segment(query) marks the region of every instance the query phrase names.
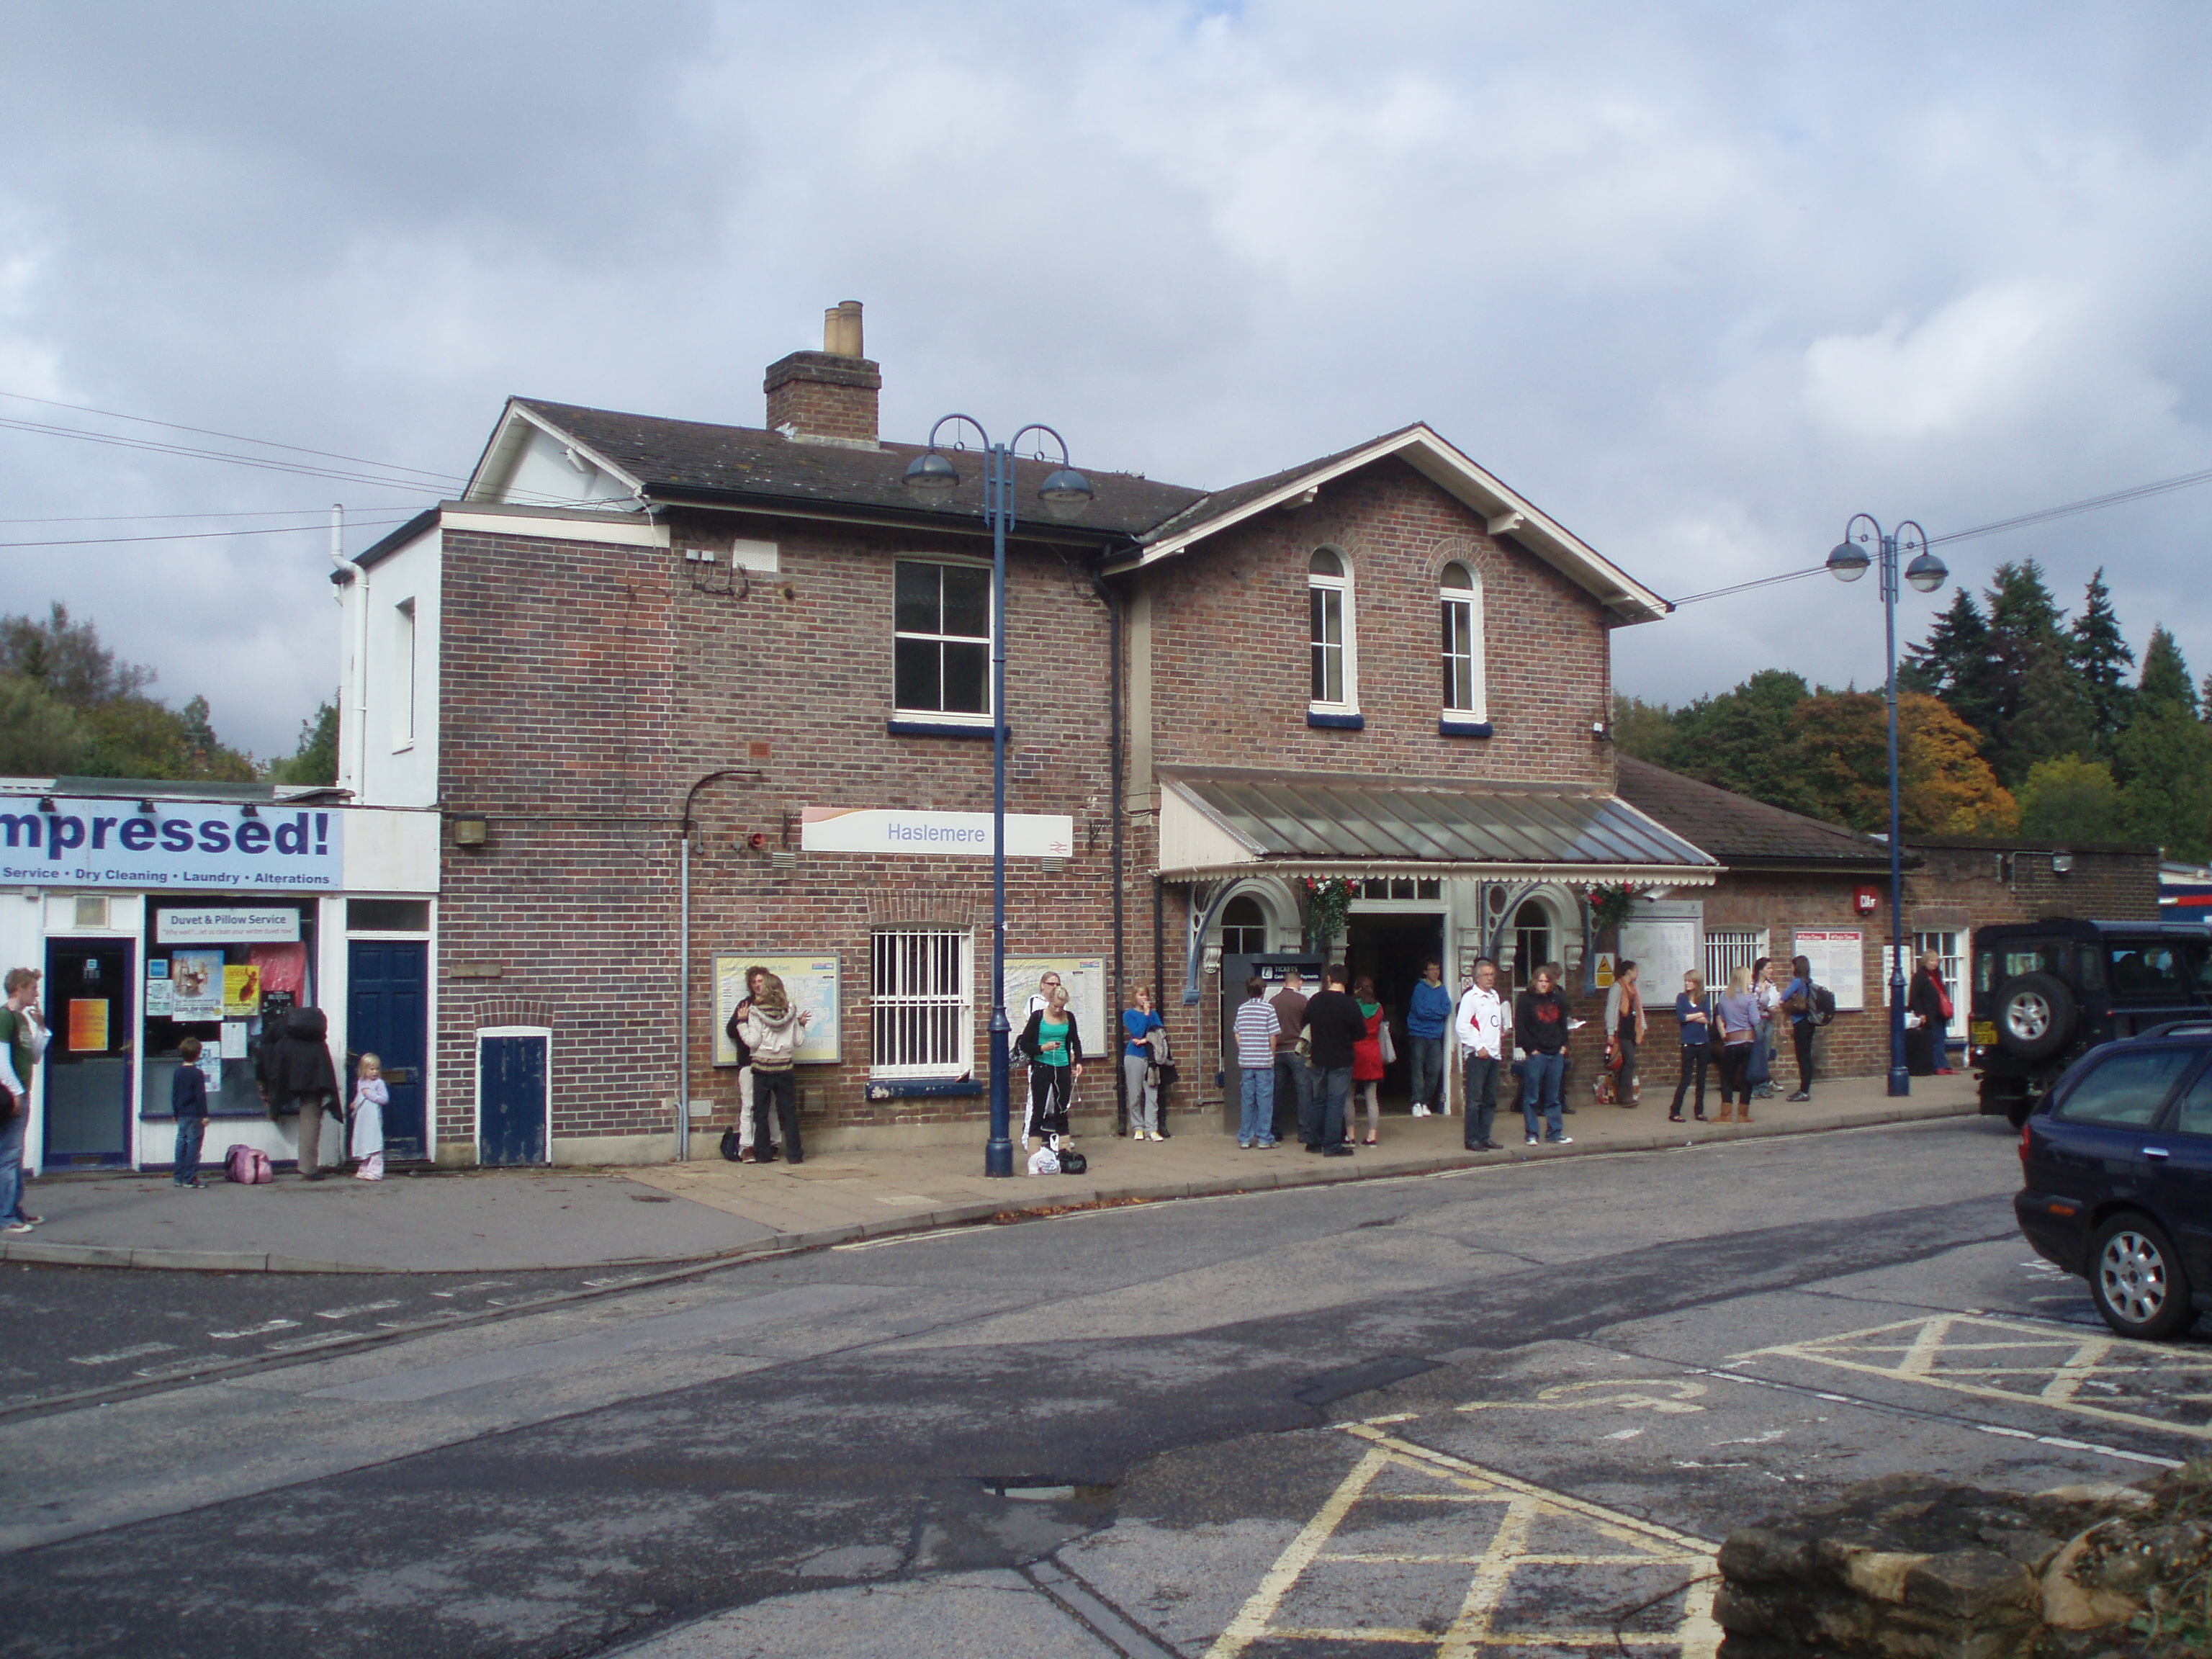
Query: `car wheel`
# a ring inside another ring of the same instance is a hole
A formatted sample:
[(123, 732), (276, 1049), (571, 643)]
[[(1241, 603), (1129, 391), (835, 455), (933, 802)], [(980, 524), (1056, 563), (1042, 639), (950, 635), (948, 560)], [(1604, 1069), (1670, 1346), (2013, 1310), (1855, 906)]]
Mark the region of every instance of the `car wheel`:
[(2158, 1341), (2177, 1335), (2194, 1322), (2191, 1287), (2173, 1246), (2162, 1230), (2143, 1215), (2130, 1212), (2112, 1218), (2100, 1229), (2092, 1245), (2087, 1267), (2094, 1300), (2101, 1316), (2120, 1336)]
[(1998, 991), (1994, 1020), (1999, 1047), (2022, 1062), (2042, 1060), (2058, 1054), (2072, 1038), (2078, 1012), (2075, 997), (2063, 981), (2052, 975), (2039, 972), (2022, 975), (2007, 981)]

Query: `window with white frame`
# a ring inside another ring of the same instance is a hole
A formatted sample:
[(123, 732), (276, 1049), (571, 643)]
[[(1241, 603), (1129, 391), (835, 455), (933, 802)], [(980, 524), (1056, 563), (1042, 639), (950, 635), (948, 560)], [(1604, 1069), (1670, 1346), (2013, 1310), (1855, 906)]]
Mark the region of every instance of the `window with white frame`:
[(1707, 988), (1717, 994), (1729, 986), (1733, 971), (1737, 968), (1751, 969), (1759, 957), (1768, 954), (1765, 930), (1708, 930), (1705, 935), (1705, 973)]
[(955, 1079), (972, 1072), (972, 1001), (971, 935), (964, 930), (918, 929), (877, 932), (873, 936), (871, 1012), (872, 1075), (888, 1079)]
[(1311, 644), (1311, 703), (1317, 708), (1349, 710), (1356, 705), (1357, 668), (1352, 573), (1344, 555), (1333, 548), (1316, 550), (1310, 558), (1309, 591)]
[[(1938, 971), (1953, 1003), (1954, 1015), (1944, 1034), (1946, 1041), (1963, 1045), (1967, 1041), (1971, 998), (1962, 984), (1964, 934), (1952, 931), (1925, 931), (1914, 933), (1908, 958), (1896, 967), (1909, 987), (1923, 956), (1932, 951), (1939, 957)], [(1883, 994), (1885, 1010), (1889, 1006), (1888, 967), (1892, 949), (1886, 942), (1883, 947), (1885, 963)]]
[(1446, 565), (1442, 576), (1440, 592), (1443, 708), (1447, 717), (1456, 715), (1478, 724), (1487, 718), (1484, 670), (1482, 596), (1479, 580), (1468, 565), (1455, 561)]
[(395, 681), (393, 744), (396, 750), (410, 747), (415, 739), (416, 698), (416, 602), (411, 597), (397, 604), (394, 613), (393, 655)]
[(895, 708), (900, 713), (961, 722), (988, 724), (990, 716), (991, 572), (985, 567), (902, 560), (896, 562), (894, 651)]

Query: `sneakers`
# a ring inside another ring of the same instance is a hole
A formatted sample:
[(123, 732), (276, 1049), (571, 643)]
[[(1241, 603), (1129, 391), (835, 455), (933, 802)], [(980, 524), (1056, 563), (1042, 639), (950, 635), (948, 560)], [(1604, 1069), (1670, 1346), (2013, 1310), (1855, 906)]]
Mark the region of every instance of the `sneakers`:
[(1266, 1150), (1273, 1148), (1279, 1144), (1278, 1139), (1270, 1139), (1260, 1141), (1256, 1143), (1258, 1149)]
[(1557, 1137), (1550, 1139), (1547, 1144), (1556, 1146), (1573, 1145), (1572, 1137), (1563, 1134)]
[(1412, 1108), (1411, 1115), (1417, 1118), (1425, 1117), (1431, 1115), (1431, 1111), (1429, 1107), (1424, 1103), (1416, 1103)]
[(0, 1226), (0, 1231), (10, 1234), (25, 1234), (33, 1231), (33, 1224), (27, 1220), (15, 1220)]
[(1255, 1143), (1249, 1140), (1240, 1139), (1237, 1143), (1239, 1150), (1254, 1150)]
[(1801, 1089), (1787, 1097), (1790, 1103), (1800, 1103), (1809, 1102), (1811, 1097), (1808, 1091)]
[(1322, 1148), (1322, 1155), (1332, 1157), (1351, 1157), (1355, 1155), (1353, 1148), (1350, 1145), (1338, 1144)]
[(1524, 1144), (1529, 1146), (1536, 1146), (1540, 1144), (1539, 1137), (1534, 1134), (1530, 1134), (1526, 1137)]

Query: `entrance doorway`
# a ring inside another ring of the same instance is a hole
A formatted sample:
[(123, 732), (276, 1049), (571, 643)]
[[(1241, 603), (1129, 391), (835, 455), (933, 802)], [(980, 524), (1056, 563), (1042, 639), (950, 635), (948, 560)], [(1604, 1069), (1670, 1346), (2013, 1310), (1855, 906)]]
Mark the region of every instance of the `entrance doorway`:
[(1376, 994), (1388, 1011), (1397, 1059), (1386, 1067), (1381, 1093), (1386, 1105), (1411, 1107), (1410, 1049), (1405, 1022), (1406, 1009), (1414, 984), (1420, 979), (1428, 960), (1444, 960), (1444, 914), (1439, 913), (1355, 915), (1348, 919), (1345, 963), (1354, 982), (1364, 975), (1374, 979)]
[(479, 1164), (489, 1166), (538, 1164), (548, 1162), (550, 1090), (550, 1032), (539, 1027), (485, 1028), (478, 1031), (477, 1103), (478, 1107), (477, 1151)]
[(390, 1097), (383, 1115), (386, 1154), (394, 1158), (419, 1159), (426, 1156), (424, 1069), (427, 1042), (426, 942), (356, 940), (349, 944), (347, 1079), (349, 1098), (358, 1056), (366, 1052), (378, 1055)]
[(45, 1059), (44, 1167), (127, 1164), (131, 1156), (134, 945), (126, 939), (49, 940), (45, 981), (46, 1012), (53, 1035)]

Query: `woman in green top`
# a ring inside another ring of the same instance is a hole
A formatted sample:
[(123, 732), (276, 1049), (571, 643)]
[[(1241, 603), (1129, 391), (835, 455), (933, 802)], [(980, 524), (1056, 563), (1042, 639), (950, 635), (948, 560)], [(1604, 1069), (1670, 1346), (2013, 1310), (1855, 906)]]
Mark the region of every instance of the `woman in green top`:
[(1030, 1062), (1030, 1095), (1027, 1133), (1036, 1133), (1054, 1148), (1067, 1134), (1073, 1084), (1081, 1078), (1083, 1054), (1077, 1022), (1065, 986), (1054, 986), (1046, 1006), (1031, 1013), (1016, 1044)]

